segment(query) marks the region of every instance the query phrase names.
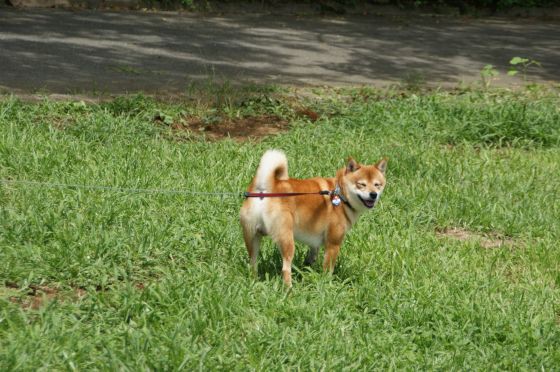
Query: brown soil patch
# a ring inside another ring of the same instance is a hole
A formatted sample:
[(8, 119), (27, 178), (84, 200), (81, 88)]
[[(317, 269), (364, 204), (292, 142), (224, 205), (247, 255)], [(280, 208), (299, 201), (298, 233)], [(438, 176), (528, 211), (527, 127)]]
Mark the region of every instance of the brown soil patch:
[(192, 117), (188, 118), (182, 123), (175, 123), (171, 125), (172, 131), (179, 132), (188, 130), (194, 133), (200, 133), (213, 140), (217, 140), (225, 138), (232, 138), (238, 140), (246, 140), (250, 138), (260, 138), (280, 133), (289, 129), (289, 125), (288, 121), (277, 116), (273, 115), (262, 115), (260, 116), (253, 116), (233, 119), (225, 118), (215, 122), (209, 122), (197, 117)]
[(58, 116), (49, 120), (51, 124), (51, 126), (55, 128), (56, 129), (63, 130), (75, 124), (76, 124), (76, 122), (75, 118), (68, 116), (62, 117), (64, 116)]
[(313, 122), (317, 121), (320, 117), (320, 115), (316, 112), (308, 108), (304, 108), (297, 111), (297, 115), (300, 117), (305, 117), (312, 122)]
[(436, 231), (436, 235), (440, 238), (445, 238), (463, 241), (476, 241), (484, 248), (499, 248), (505, 246), (511, 247), (515, 243), (513, 239), (496, 233), (485, 234), (474, 232), (460, 228), (453, 227), (451, 228), (445, 228)]
[[(75, 287), (68, 291), (63, 291), (56, 287), (44, 285), (30, 285), (26, 288), (22, 288), (13, 282), (6, 282), (4, 287), (0, 287), (0, 294), (5, 294), (9, 301), (20, 306), (24, 309), (29, 309), (36, 310), (42, 307), (52, 300), (65, 301), (75, 301), (83, 298), (88, 295), (88, 290), (82, 287)], [(133, 283), (135, 289), (142, 291), (148, 286), (144, 282)], [(107, 291), (107, 287), (102, 287), (98, 285), (92, 290), (98, 292)]]
[[(23, 296), (12, 296), (8, 297), (8, 300), (13, 303), (19, 304), (22, 308), (27, 309), (32, 309), (36, 310), (43, 306), (47, 302), (53, 300), (59, 296), (59, 290), (56, 288), (45, 286), (34, 285), (30, 285), (26, 291)], [(5, 287), (17, 290), (21, 289), (14, 283), (7, 283)]]

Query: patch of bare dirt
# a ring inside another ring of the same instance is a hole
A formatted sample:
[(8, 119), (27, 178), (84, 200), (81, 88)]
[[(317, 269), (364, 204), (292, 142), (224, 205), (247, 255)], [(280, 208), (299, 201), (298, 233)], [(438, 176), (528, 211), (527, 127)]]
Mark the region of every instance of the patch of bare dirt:
[(515, 241), (511, 238), (495, 233), (484, 234), (467, 230), (462, 228), (452, 227), (451, 228), (447, 228), (436, 230), (436, 236), (440, 238), (444, 238), (462, 241), (476, 241), (484, 248), (490, 249), (504, 247), (514, 247)]
[(197, 117), (186, 118), (185, 123), (175, 123), (171, 125), (172, 130), (178, 132), (189, 130), (195, 133), (200, 133), (213, 140), (217, 140), (225, 138), (231, 138), (242, 141), (251, 138), (261, 138), (283, 132), (289, 130), (289, 125), (288, 121), (277, 116), (273, 115), (262, 115), (260, 116), (252, 116), (232, 119), (224, 118), (213, 122), (209, 122)]
[[(24, 309), (31, 309), (36, 310), (42, 307), (46, 303), (58, 297), (59, 295), (59, 289), (57, 288), (40, 285), (30, 285), (27, 289), (23, 296), (16, 296), (16, 295), (8, 297), (8, 300), (13, 303), (18, 304)], [(21, 290), (15, 283), (7, 283), (5, 287), (15, 290)]]
[(76, 124), (76, 119), (68, 115), (66, 116), (57, 116), (50, 119), (46, 122), (50, 122), (51, 126), (56, 129), (61, 130), (63, 130), (75, 124)]
[[(11, 302), (20, 306), (26, 310), (30, 309), (35, 310), (39, 309), (52, 300), (65, 301), (75, 301), (84, 298), (88, 293), (86, 289), (82, 287), (76, 287), (69, 291), (63, 291), (56, 287), (45, 285), (30, 285), (26, 288), (22, 288), (15, 283), (11, 282), (6, 282), (4, 287), (10, 295), (6, 298)], [(134, 284), (134, 288), (141, 291), (145, 289), (146, 285), (141, 282)], [(97, 285), (94, 289), (94, 291), (98, 292), (107, 290), (108, 289)]]
[(300, 117), (304, 117), (313, 122), (317, 121), (320, 117), (320, 115), (315, 111), (308, 108), (304, 108), (297, 111), (297, 115)]

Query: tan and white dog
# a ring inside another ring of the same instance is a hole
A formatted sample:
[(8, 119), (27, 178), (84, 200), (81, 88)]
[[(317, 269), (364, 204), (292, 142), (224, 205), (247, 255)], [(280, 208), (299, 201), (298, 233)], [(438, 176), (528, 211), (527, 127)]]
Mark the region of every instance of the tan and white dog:
[[(311, 264), (316, 260), (319, 248), (325, 246), (323, 269), (332, 272), (344, 237), (363, 212), (374, 207), (384, 189), (387, 158), (382, 159), (376, 165), (362, 165), (350, 158), (345, 168), (338, 170), (334, 178), (292, 179), (288, 177), (287, 160), (285, 154), (278, 150), (269, 150), (263, 155), (256, 174), (249, 187), (248, 192), (257, 193), (291, 193), (295, 192), (314, 193), (318, 195), (303, 195), (284, 197), (248, 197), (241, 206), (240, 216), (245, 242), (248, 252), (252, 269), (256, 274), (257, 266), (257, 258), (262, 237), (268, 234), (279, 247), (283, 259), (282, 274), (285, 285), (291, 286), (291, 268), (295, 247), (295, 239), (311, 246), (304, 263)], [(329, 195), (319, 194), (324, 190), (330, 191)]]

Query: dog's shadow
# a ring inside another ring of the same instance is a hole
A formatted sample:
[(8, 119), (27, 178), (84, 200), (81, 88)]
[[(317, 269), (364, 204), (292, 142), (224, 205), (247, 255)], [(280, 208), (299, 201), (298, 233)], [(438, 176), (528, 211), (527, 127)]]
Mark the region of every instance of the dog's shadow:
[[(263, 241), (258, 260), (257, 276), (259, 280), (265, 280), (281, 276), (282, 270), (282, 257), (278, 248), (274, 243), (270, 242), (264, 243)], [(302, 277), (302, 271), (315, 270), (318, 264), (316, 263), (310, 266), (304, 264), (304, 260), (309, 247), (296, 243), (296, 248), (294, 258), (292, 262), (292, 280), (297, 282)]]
[[(265, 281), (281, 277), (282, 273), (282, 257), (279, 250), (273, 242), (263, 243), (260, 252), (258, 260), (257, 278), (261, 281)], [(311, 265), (306, 265), (304, 262), (309, 248), (305, 245), (296, 243), (295, 255), (292, 264), (292, 281), (297, 283), (301, 281), (304, 275), (309, 272), (318, 273), (323, 273), (322, 264), (322, 259), (323, 249), (320, 249), (317, 261)], [(353, 276), (346, 266), (343, 258), (339, 257), (332, 276), (334, 280), (343, 282), (354, 280)]]

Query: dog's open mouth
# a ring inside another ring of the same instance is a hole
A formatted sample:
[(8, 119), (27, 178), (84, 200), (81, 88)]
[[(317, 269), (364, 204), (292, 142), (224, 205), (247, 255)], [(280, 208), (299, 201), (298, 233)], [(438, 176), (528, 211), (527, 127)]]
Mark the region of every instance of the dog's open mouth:
[(358, 197), (366, 207), (367, 208), (373, 208), (375, 206), (376, 200), (377, 199), (364, 199), (358, 195)]

